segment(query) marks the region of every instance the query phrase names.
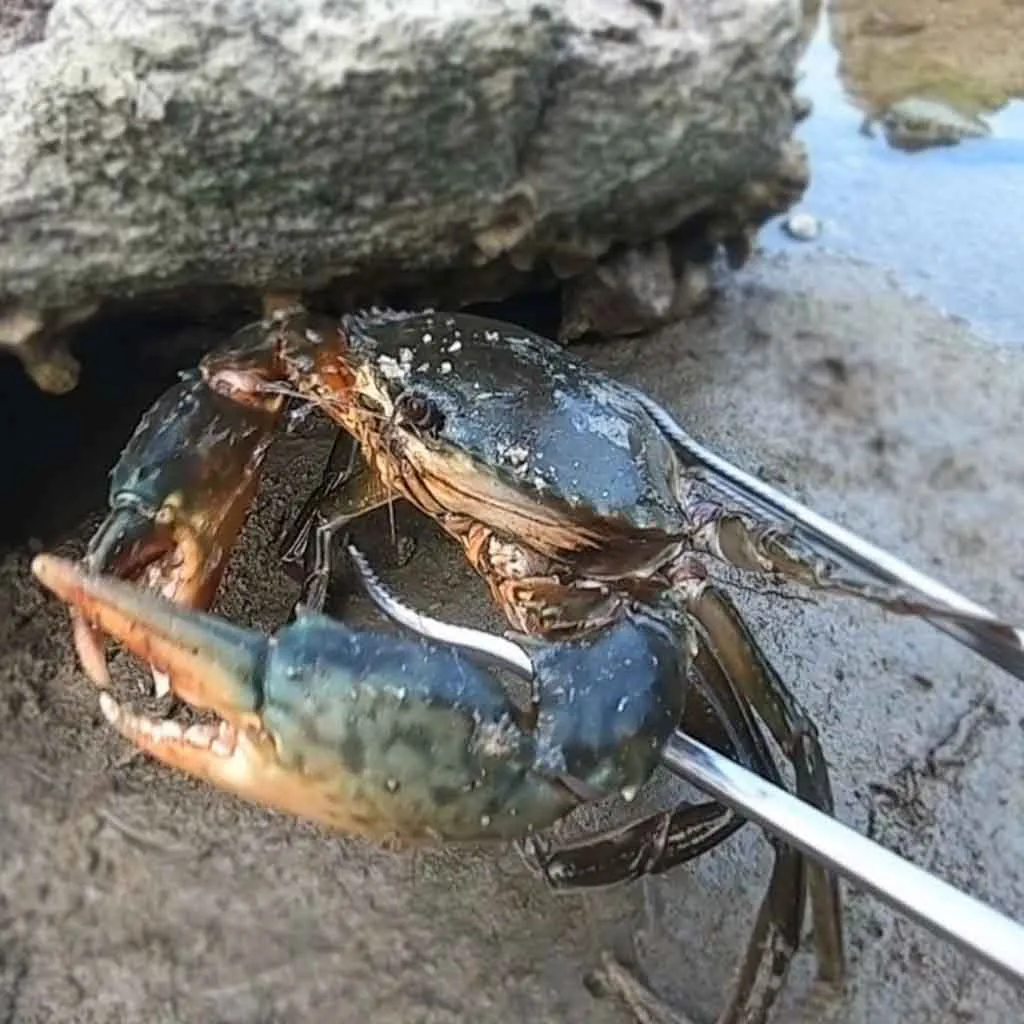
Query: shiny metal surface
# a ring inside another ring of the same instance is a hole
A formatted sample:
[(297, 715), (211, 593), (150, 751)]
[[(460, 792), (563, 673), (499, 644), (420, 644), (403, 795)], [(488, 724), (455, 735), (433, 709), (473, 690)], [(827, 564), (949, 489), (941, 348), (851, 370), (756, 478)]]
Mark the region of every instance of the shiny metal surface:
[(1018, 985), (1024, 986), (1024, 927), (793, 796), (696, 741), (677, 731), (662, 754), (662, 762), (670, 771), (802, 851), (1003, 974)]
[(686, 455), (689, 465), (698, 464), (708, 471), (708, 482), (742, 504), (756, 507), (763, 515), (786, 520), (806, 543), (818, 546), (822, 553), (880, 582), (907, 587), (930, 602), (949, 608), (950, 616), (922, 616), (934, 626), (1024, 682), (1024, 629), (1005, 623), (992, 612), (819, 514), (727, 461), (693, 439), (667, 411), (640, 391), (629, 389), (644, 406), (670, 439)]

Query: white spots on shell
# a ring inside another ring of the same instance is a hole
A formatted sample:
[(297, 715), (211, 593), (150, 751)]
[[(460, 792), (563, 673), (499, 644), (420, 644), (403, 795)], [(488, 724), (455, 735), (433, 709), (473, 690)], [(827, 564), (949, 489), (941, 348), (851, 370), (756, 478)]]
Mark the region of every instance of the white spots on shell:
[(393, 357), (386, 355), (380, 355), (378, 358), (378, 367), (383, 376), (389, 380), (404, 380), (407, 375), (409, 367), (400, 365)]
[(319, 333), (308, 326), (304, 332), (305, 339), (310, 343), (314, 345), (318, 345), (322, 343), (323, 339)]
[(621, 791), (621, 796), (625, 802), (630, 803), (635, 799), (638, 793), (638, 787), (634, 785), (635, 786), (625, 786)]
[(425, 361), (416, 367), (416, 372), (420, 373), (424, 373), (430, 370), (430, 363)]
[(457, 339), (448, 346), (447, 351), (450, 353), (455, 353), (461, 350), (462, 346), (462, 342)]
[(582, 434), (595, 434), (619, 448), (630, 451), (630, 424), (621, 414), (612, 400), (612, 393), (605, 388), (598, 386), (591, 389), (591, 397), (609, 410), (605, 415), (592, 404), (585, 415), (581, 413), (575, 396), (560, 388), (553, 389), (552, 396), (554, 402), (566, 410), (575, 428)]
[(622, 712), (628, 707), (629, 701), (629, 697), (623, 697), (618, 701), (616, 708), (617, 712)]
[(433, 340), (433, 335), (429, 332), (424, 332), (421, 339), (424, 344), (430, 344)]
[(439, 367), (439, 370), (442, 375), (446, 375), (452, 372), (453, 367), (451, 362), (447, 361), (442, 361)]
[(496, 342), (500, 340), (500, 333), (495, 330), (487, 330), (484, 334), (485, 340), (492, 342)]
[(385, 782), (385, 787), (389, 793), (397, 793), (400, 788), (400, 784), (398, 780), (393, 778), (388, 778)]
[(480, 817), (480, 823), (481, 827), (486, 828), (490, 826), (491, 822), (491, 817), (485, 814)]
[(627, 422), (620, 416), (612, 415), (592, 415), (587, 417), (585, 421), (578, 425), (583, 429), (598, 435), (610, 443), (627, 450), (630, 448), (629, 429)]
[(402, 347), (399, 351), (399, 363), (404, 367), (411, 366), (414, 356), (412, 349), (407, 347)]
[(514, 471), (519, 472), (525, 470), (529, 457), (529, 451), (524, 445), (516, 444), (506, 448), (499, 453), (499, 458), (510, 466)]

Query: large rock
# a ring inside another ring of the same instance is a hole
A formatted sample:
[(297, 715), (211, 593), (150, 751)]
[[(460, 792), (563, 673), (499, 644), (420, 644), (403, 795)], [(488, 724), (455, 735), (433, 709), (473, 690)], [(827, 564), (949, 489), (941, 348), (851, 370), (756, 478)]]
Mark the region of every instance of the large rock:
[[(706, 291), (706, 275), (695, 271), (723, 244), (735, 263), (744, 260), (755, 227), (799, 197), (807, 180), (801, 150), (790, 140), (795, 118), (792, 90), (801, 43), (800, 5), (790, 0), (705, 0), (688, 4), (613, 0), (411, 0), (389, 5), (340, 0), (68, 0), (53, 7), (44, 40), (0, 59), (0, 342), (16, 348), (41, 386), (59, 391), (73, 384), (75, 366), (59, 348), (60, 333), (103, 306), (139, 303), (222, 309), (250, 303), (262, 288), (314, 290), (338, 303), (373, 301), (398, 293), (408, 300), (454, 303), (502, 296), (557, 277), (579, 282), (567, 292), (566, 335), (594, 328), (623, 331), (681, 313)], [(637, 278), (635, 247), (660, 239), (639, 257), (657, 272)]]

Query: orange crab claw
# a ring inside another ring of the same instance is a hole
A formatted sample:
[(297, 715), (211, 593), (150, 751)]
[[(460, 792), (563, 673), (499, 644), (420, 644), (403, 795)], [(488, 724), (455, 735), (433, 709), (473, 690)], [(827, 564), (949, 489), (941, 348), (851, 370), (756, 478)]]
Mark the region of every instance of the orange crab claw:
[(134, 654), (174, 678), (176, 694), (194, 707), (211, 710), (232, 721), (258, 707), (259, 699), (253, 684), (268, 641), (262, 634), (236, 626), (207, 613), (179, 608), (159, 595), (113, 577), (91, 574), (85, 567), (57, 556), (42, 554), (33, 559), (32, 570), (39, 582), (80, 614), (87, 624), (121, 642)]
[(174, 679), (177, 692), (193, 706), (214, 711), (221, 720), (188, 725), (135, 713), (104, 690), (100, 695), (100, 707), (107, 720), (124, 738), (161, 763), (233, 793), (249, 801), (299, 815), (318, 817), (317, 786), (280, 761), (272, 738), (262, 729), (258, 709), (262, 699), (262, 677), (269, 642), (262, 634), (232, 625), (211, 615), (177, 606), (159, 595), (118, 579), (90, 574), (83, 566), (49, 555), (39, 555), (32, 564), (33, 573), (42, 584), (77, 611), (90, 627), (108, 633), (137, 655)]
[(280, 763), (272, 740), (261, 727), (258, 709), (262, 700), (262, 675), (269, 641), (261, 633), (234, 626), (209, 614), (177, 606), (160, 595), (113, 577), (92, 574), (82, 565), (50, 555), (38, 555), (31, 568), (40, 583), (73, 608), (91, 628), (113, 636), (135, 654), (174, 679), (176, 692), (192, 706), (214, 712), (220, 720), (189, 725), (136, 713), (105, 691), (100, 694), (100, 707), (107, 720), (128, 741), (163, 764), (230, 791), (246, 799), (296, 814), (308, 813), (312, 802), (300, 775)]
[(104, 691), (98, 696), (104, 716), (124, 738), (155, 759), (254, 803), (322, 824), (335, 831), (381, 840), (492, 839), (521, 835), (525, 827), (546, 827), (578, 803), (578, 797), (537, 764), (538, 741), (515, 725), (516, 710), (496, 677), (455, 650), (417, 636), (403, 639), (387, 633), (356, 632), (325, 616), (302, 617), (269, 638), (201, 611), (184, 608), (134, 583), (91, 573), (82, 564), (42, 554), (31, 565), (38, 581), (79, 613), (90, 627), (112, 635), (136, 655), (172, 676), (179, 694), (195, 707), (214, 712), (220, 720), (190, 724), (138, 714)]

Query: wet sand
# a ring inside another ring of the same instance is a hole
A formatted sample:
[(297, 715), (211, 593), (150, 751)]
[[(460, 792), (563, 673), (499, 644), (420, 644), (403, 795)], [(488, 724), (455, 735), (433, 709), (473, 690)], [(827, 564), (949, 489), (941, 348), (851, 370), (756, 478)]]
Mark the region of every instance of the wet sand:
[[(552, 897), (508, 849), (402, 854), (323, 833), (178, 777), (130, 753), (100, 718), (94, 693), (74, 664), (65, 614), (29, 580), (27, 547), (4, 558), (0, 577), (0, 1021), (152, 1022), (401, 1021), (629, 1021), (616, 1001), (592, 997), (584, 983), (605, 949), (635, 953), (657, 990), (700, 1021), (711, 1020), (737, 960), (768, 873), (767, 845), (754, 829), (659, 881), (586, 897)], [(582, 350), (587, 358), (668, 404), (697, 436), (731, 458), (985, 603), (1024, 620), (1024, 538), (1018, 520), (1024, 477), (1024, 355), (993, 347), (896, 290), (876, 271), (812, 252), (761, 260), (734, 282), (709, 314), (653, 337)], [(1015, 917), (1024, 917), (1024, 688), (929, 628), (843, 601), (810, 603), (735, 591), (770, 654), (818, 723), (832, 770), (839, 817)], [(813, 957), (802, 952), (777, 1020), (853, 1022), (1004, 1021), (1024, 1019), (1024, 995), (867, 897), (847, 889), (850, 980), (845, 992), (831, 996), (812, 985)], [(296, 590), (275, 565), (273, 538), (317, 473), (328, 439), (282, 440), (217, 605), (232, 620), (270, 630), (286, 616)], [(450, 547), (427, 530), (412, 561), (387, 577), (415, 605), (473, 622), (492, 621), (482, 588)], [(76, 554), (103, 511), (99, 503), (56, 547)], [(663, 802), (683, 789), (665, 784), (644, 798)], [(118, 658), (121, 679), (138, 670)]]

